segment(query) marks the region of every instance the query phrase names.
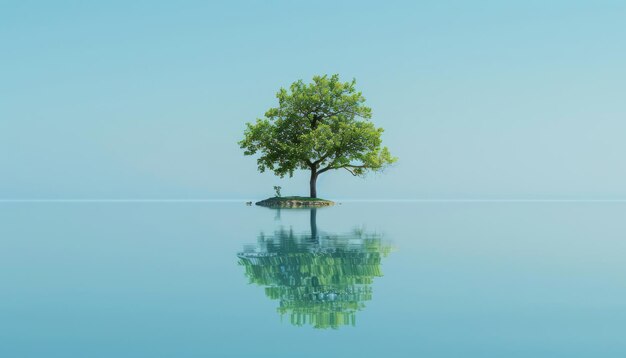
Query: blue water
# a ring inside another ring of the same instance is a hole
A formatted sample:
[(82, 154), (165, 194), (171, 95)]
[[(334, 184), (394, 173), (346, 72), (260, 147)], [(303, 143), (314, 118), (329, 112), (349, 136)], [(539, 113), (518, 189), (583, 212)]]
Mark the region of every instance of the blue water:
[(309, 210), (275, 210), (236, 203), (0, 203), (0, 357), (381, 357), (626, 357), (626, 203), (570, 202), (506, 202), (349, 203), (316, 211), (313, 219)]

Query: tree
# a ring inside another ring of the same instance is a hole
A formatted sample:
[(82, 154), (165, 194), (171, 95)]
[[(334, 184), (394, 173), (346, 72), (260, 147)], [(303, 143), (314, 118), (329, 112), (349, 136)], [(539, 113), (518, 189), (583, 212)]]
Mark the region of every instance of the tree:
[(269, 109), (263, 119), (257, 119), (255, 123), (247, 123), (244, 138), (238, 143), (246, 155), (260, 154), (257, 162), (260, 173), (268, 169), (282, 178), (286, 175), (292, 177), (295, 170), (310, 170), (310, 197), (317, 198), (316, 183), (319, 175), (331, 170), (344, 169), (356, 176), (363, 176), (369, 171), (380, 171), (397, 160), (386, 147), (381, 147), (383, 128), (377, 128), (369, 120), (371, 116), (371, 109), (364, 105), (365, 99), (355, 88), (356, 80), (341, 83), (337, 74), (330, 76), (315, 76), (312, 83), (306, 84), (301, 80), (294, 82), (288, 90), (281, 88), (277, 94), (278, 107)]

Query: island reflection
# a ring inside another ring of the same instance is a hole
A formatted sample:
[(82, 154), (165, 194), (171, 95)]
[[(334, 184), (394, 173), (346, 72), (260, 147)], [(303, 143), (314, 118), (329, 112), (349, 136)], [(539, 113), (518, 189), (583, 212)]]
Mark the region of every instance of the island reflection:
[(316, 218), (317, 209), (310, 209), (310, 233), (295, 233), (290, 229), (280, 229), (272, 235), (259, 234), (256, 245), (245, 245), (243, 252), (238, 253), (239, 264), (244, 266), (249, 282), (265, 287), (265, 295), (271, 299), (279, 301), (278, 311), (282, 317), (288, 316), (291, 324), (299, 326), (308, 324), (320, 329), (335, 328), (345, 325), (356, 325), (356, 312), (365, 307), (365, 302), (372, 299), (372, 285), (374, 277), (382, 277), (381, 260), (389, 254), (391, 246), (382, 240), (382, 235), (358, 229), (346, 234), (332, 234), (318, 231)]

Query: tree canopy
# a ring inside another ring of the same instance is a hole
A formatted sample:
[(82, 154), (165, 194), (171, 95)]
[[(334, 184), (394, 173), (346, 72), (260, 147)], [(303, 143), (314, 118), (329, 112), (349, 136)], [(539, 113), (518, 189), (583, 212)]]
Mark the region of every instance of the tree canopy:
[(318, 175), (330, 170), (344, 169), (356, 176), (361, 176), (370, 171), (379, 171), (397, 160), (382, 143), (381, 136), (383, 129), (375, 127), (369, 120), (371, 116), (371, 109), (364, 105), (365, 99), (362, 94), (355, 89), (356, 81), (341, 82), (337, 74), (330, 76), (315, 76), (312, 83), (307, 84), (300, 80), (293, 83), (288, 90), (283, 88), (277, 93), (278, 107), (270, 108), (262, 119), (257, 119), (255, 123), (247, 123), (244, 138), (238, 143), (246, 155), (260, 154), (257, 160), (258, 168), (261, 172), (270, 170), (280, 177), (293, 176), (294, 171), (299, 169), (311, 171), (311, 197), (316, 197), (315, 183)]

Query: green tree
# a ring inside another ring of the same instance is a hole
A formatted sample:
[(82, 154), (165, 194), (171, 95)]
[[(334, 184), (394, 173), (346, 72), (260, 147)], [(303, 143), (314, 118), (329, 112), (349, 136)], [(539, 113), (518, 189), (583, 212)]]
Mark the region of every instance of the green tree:
[(370, 171), (380, 171), (397, 160), (386, 147), (381, 146), (383, 129), (375, 127), (369, 120), (371, 116), (371, 109), (364, 105), (365, 99), (355, 88), (356, 81), (341, 82), (338, 75), (326, 76), (314, 76), (312, 83), (306, 84), (301, 80), (294, 82), (288, 90), (283, 88), (277, 93), (278, 107), (269, 109), (263, 119), (257, 119), (255, 123), (247, 123), (244, 138), (238, 143), (246, 155), (261, 154), (257, 160), (258, 168), (261, 172), (269, 169), (282, 178), (286, 175), (292, 177), (295, 170), (310, 170), (310, 197), (317, 198), (316, 183), (319, 175), (331, 170), (344, 169), (356, 176), (361, 176)]

